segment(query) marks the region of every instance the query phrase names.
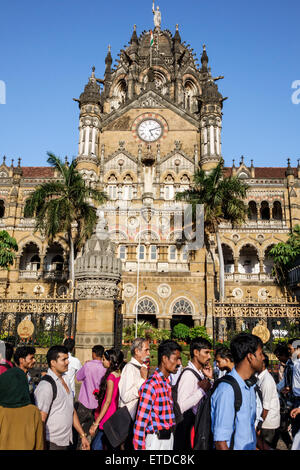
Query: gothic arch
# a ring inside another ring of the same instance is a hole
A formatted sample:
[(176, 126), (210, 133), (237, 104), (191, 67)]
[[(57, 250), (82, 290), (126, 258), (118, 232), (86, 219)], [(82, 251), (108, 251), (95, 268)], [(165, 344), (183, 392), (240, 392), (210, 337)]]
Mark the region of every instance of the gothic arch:
[(135, 236), (135, 241), (138, 241), (140, 238), (141, 243), (149, 242), (150, 243), (159, 243), (160, 241), (160, 237), (158, 233), (152, 230), (146, 230), (148, 229), (144, 230), (140, 231), (142, 232), (137, 232), (137, 234)]

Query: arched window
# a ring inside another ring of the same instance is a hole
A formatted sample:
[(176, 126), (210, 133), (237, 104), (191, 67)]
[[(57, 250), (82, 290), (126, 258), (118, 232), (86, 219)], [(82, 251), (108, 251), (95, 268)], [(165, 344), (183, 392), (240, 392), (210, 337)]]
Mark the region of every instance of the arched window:
[(164, 188), (165, 200), (172, 200), (174, 197), (174, 179), (171, 174), (168, 174), (164, 181), (165, 185)]
[(117, 191), (117, 179), (115, 175), (113, 173), (108, 179), (107, 193), (108, 193), (109, 198), (113, 200), (117, 199), (118, 194)]
[(64, 261), (63, 256), (59, 255), (55, 255), (57, 256), (54, 256), (51, 262), (51, 270), (61, 272), (63, 271), (63, 265)]
[(193, 314), (193, 310), (192, 305), (188, 301), (184, 299), (180, 299), (174, 304), (172, 314), (175, 315), (191, 315)]
[(222, 244), (222, 248), (224, 261), (224, 269), (225, 273), (233, 273), (234, 271), (234, 261), (232, 249), (227, 245), (226, 244)]
[(275, 220), (282, 220), (282, 207), (280, 202), (279, 201), (275, 201), (273, 205), (272, 212), (272, 218)]
[(188, 250), (186, 245), (184, 245), (181, 250), (181, 257), (182, 261), (186, 262), (187, 260), (188, 262)]
[(118, 103), (118, 105), (124, 104), (126, 100), (127, 90), (127, 85), (125, 79), (121, 79), (117, 84), (114, 91), (114, 95), (117, 99)]
[(3, 218), (5, 213), (5, 205), (3, 200), (0, 200), (0, 218)]
[(144, 245), (140, 245), (139, 248), (139, 259), (140, 261), (144, 261), (145, 259), (145, 247)]
[(150, 250), (150, 259), (151, 261), (155, 261), (157, 258), (157, 246), (155, 245), (151, 245)]
[(263, 220), (270, 220), (270, 212), (269, 203), (266, 201), (262, 201), (260, 211), (262, 221)]
[(240, 250), (239, 261), (238, 269), (240, 274), (241, 273), (250, 274), (259, 273), (259, 262), (257, 250), (251, 245), (247, 244)]
[(39, 249), (38, 247), (35, 243), (31, 242), (24, 247), (22, 254), (20, 258), (20, 271), (36, 271), (40, 269), (40, 262)]
[(133, 182), (132, 177), (129, 175), (131, 174), (127, 174), (124, 179), (123, 182), (124, 183), (123, 190), (123, 199), (126, 200), (131, 200), (133, 196), (133, 185), (132, 187)]
[(274, 263), (274, 261), (272, 257), (270, 255), (270, 251), (274, 246), (275, 245), (270, 245), (266, 250), (264, 254), (264, 262), (263, 260), (264, 271), (265, 273), (271, 275)]
[(154, 303), (151, 299), (147, 298), (143, 298), (143, 299), (139, 301), (138, 306), (138, 314), (146, 314), (155, 315), (156, 313), (156, 307)]
[(188, 78), (185, 82), (184, 87), (184, 105), (185, 109), (191, 112), (197, 112), (198, 110), (198, 103), (196, 98), (198, 94), (198, 90), (197, 87), (193, 81), (189, 79)]
[(256, 221), (257, 221), (257, 205), (255, 201), (250, 201), (248, 205), (248, 216), (249, 220)]

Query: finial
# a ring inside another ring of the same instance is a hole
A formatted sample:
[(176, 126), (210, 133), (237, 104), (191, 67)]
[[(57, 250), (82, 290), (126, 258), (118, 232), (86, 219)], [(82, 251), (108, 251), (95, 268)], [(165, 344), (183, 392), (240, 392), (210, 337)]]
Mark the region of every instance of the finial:
[(240, 165), (244, 163), (244, 157), (242, 154), (241, 158)]
[(253, 167), (253, 159), (251, 159), (251, 167)]
[(176, 31), (180, 30), (179, 29), (179, 25), (177, 23), (176, 25)]
[(5, 164), (6, 158), (5, 154), (3, 157), (3, 164)]
[(66, 154), (65, 159), (65, 165), (68, 166), (69, 164), (68, 160), (68, 156)]
[(12, 159), (11, 162), (11, 166), (13, 169), (14, 165), (14, 159)]
[(235, 159), (233, 159), (232, 162), (232, 168), (235, 168)]
[(19, 156), (18, 161), (18, 167), (20, 168), (21, 159)]
[(288, 167), (290, 167), (290, 158), (287, 158)]
[(206, 46), (207, 45), (203, 44), (203, 51), (206, 51)]
[(109, 43), (108, 48), (108, 52), (111, 52), (111, 45)]
[(134, 24), (134, 31), (136, 31), (136, 24)]
[(298, 169), (300, 166), (300, 162), (299, 164), (300, 160), (300, 159), (297, 159), (298, 165)]

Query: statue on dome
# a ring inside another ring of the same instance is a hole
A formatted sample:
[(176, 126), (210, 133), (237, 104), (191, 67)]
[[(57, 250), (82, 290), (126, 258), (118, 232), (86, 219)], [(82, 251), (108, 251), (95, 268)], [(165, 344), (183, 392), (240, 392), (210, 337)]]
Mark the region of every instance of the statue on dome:
[(154, 0), (153, 1), (153, 5), (152, 10), (154, 17), (154, 22), (155, 28), (156, 28), (160, 29), (161, 23), (161, 12), (159, 11), (159, 7), (158, 5), (156, 11), (155, 9)]

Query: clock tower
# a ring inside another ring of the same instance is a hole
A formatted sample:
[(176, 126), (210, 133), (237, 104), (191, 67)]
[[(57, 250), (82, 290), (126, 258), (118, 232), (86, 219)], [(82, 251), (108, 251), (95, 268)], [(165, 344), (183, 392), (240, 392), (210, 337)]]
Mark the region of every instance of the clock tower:
[(110, 47), (105, 62), (105, 73), (103, 78), (98, 78), (94, 68), (89, 81), (79, 99), (80, 117), (80, 135), (78, 159), (78, 168), (88, 183), (95, 185), (107, 192), (110, 199), (104, 208), (110, 235), (117, 246), (117, 255), (121, 258), (123, 267), (123, 316), (125, 325), (134, 322), (138, 312), (138, 320), (148, 320), (160, 328), (170, 329), (177, 321), (183, 321), (191, 326), (203, 324), (206, 317), (204, 268), (205, 258), (204, 250), (189, 251), (182, 229), (183, 204), (175, 201), (176, 192), (186, 190), (192, 181), (194, 170), (200, 166), (207, 171), (213, 168), (221, 158), (221, 131), (223, 98), (215, 82), (222, 77), (213, 77), (209, 68), (207, 52), (204, 45), (200, 67), (191, 46), (182, 41), (177, 24), (174, 35), (168, 30), (162, 30), (158, 23), (152, 31), (144, 31), (138, 36), (135, 26), (127, 47), (120, 51), (119, 58), (114, 67)]

